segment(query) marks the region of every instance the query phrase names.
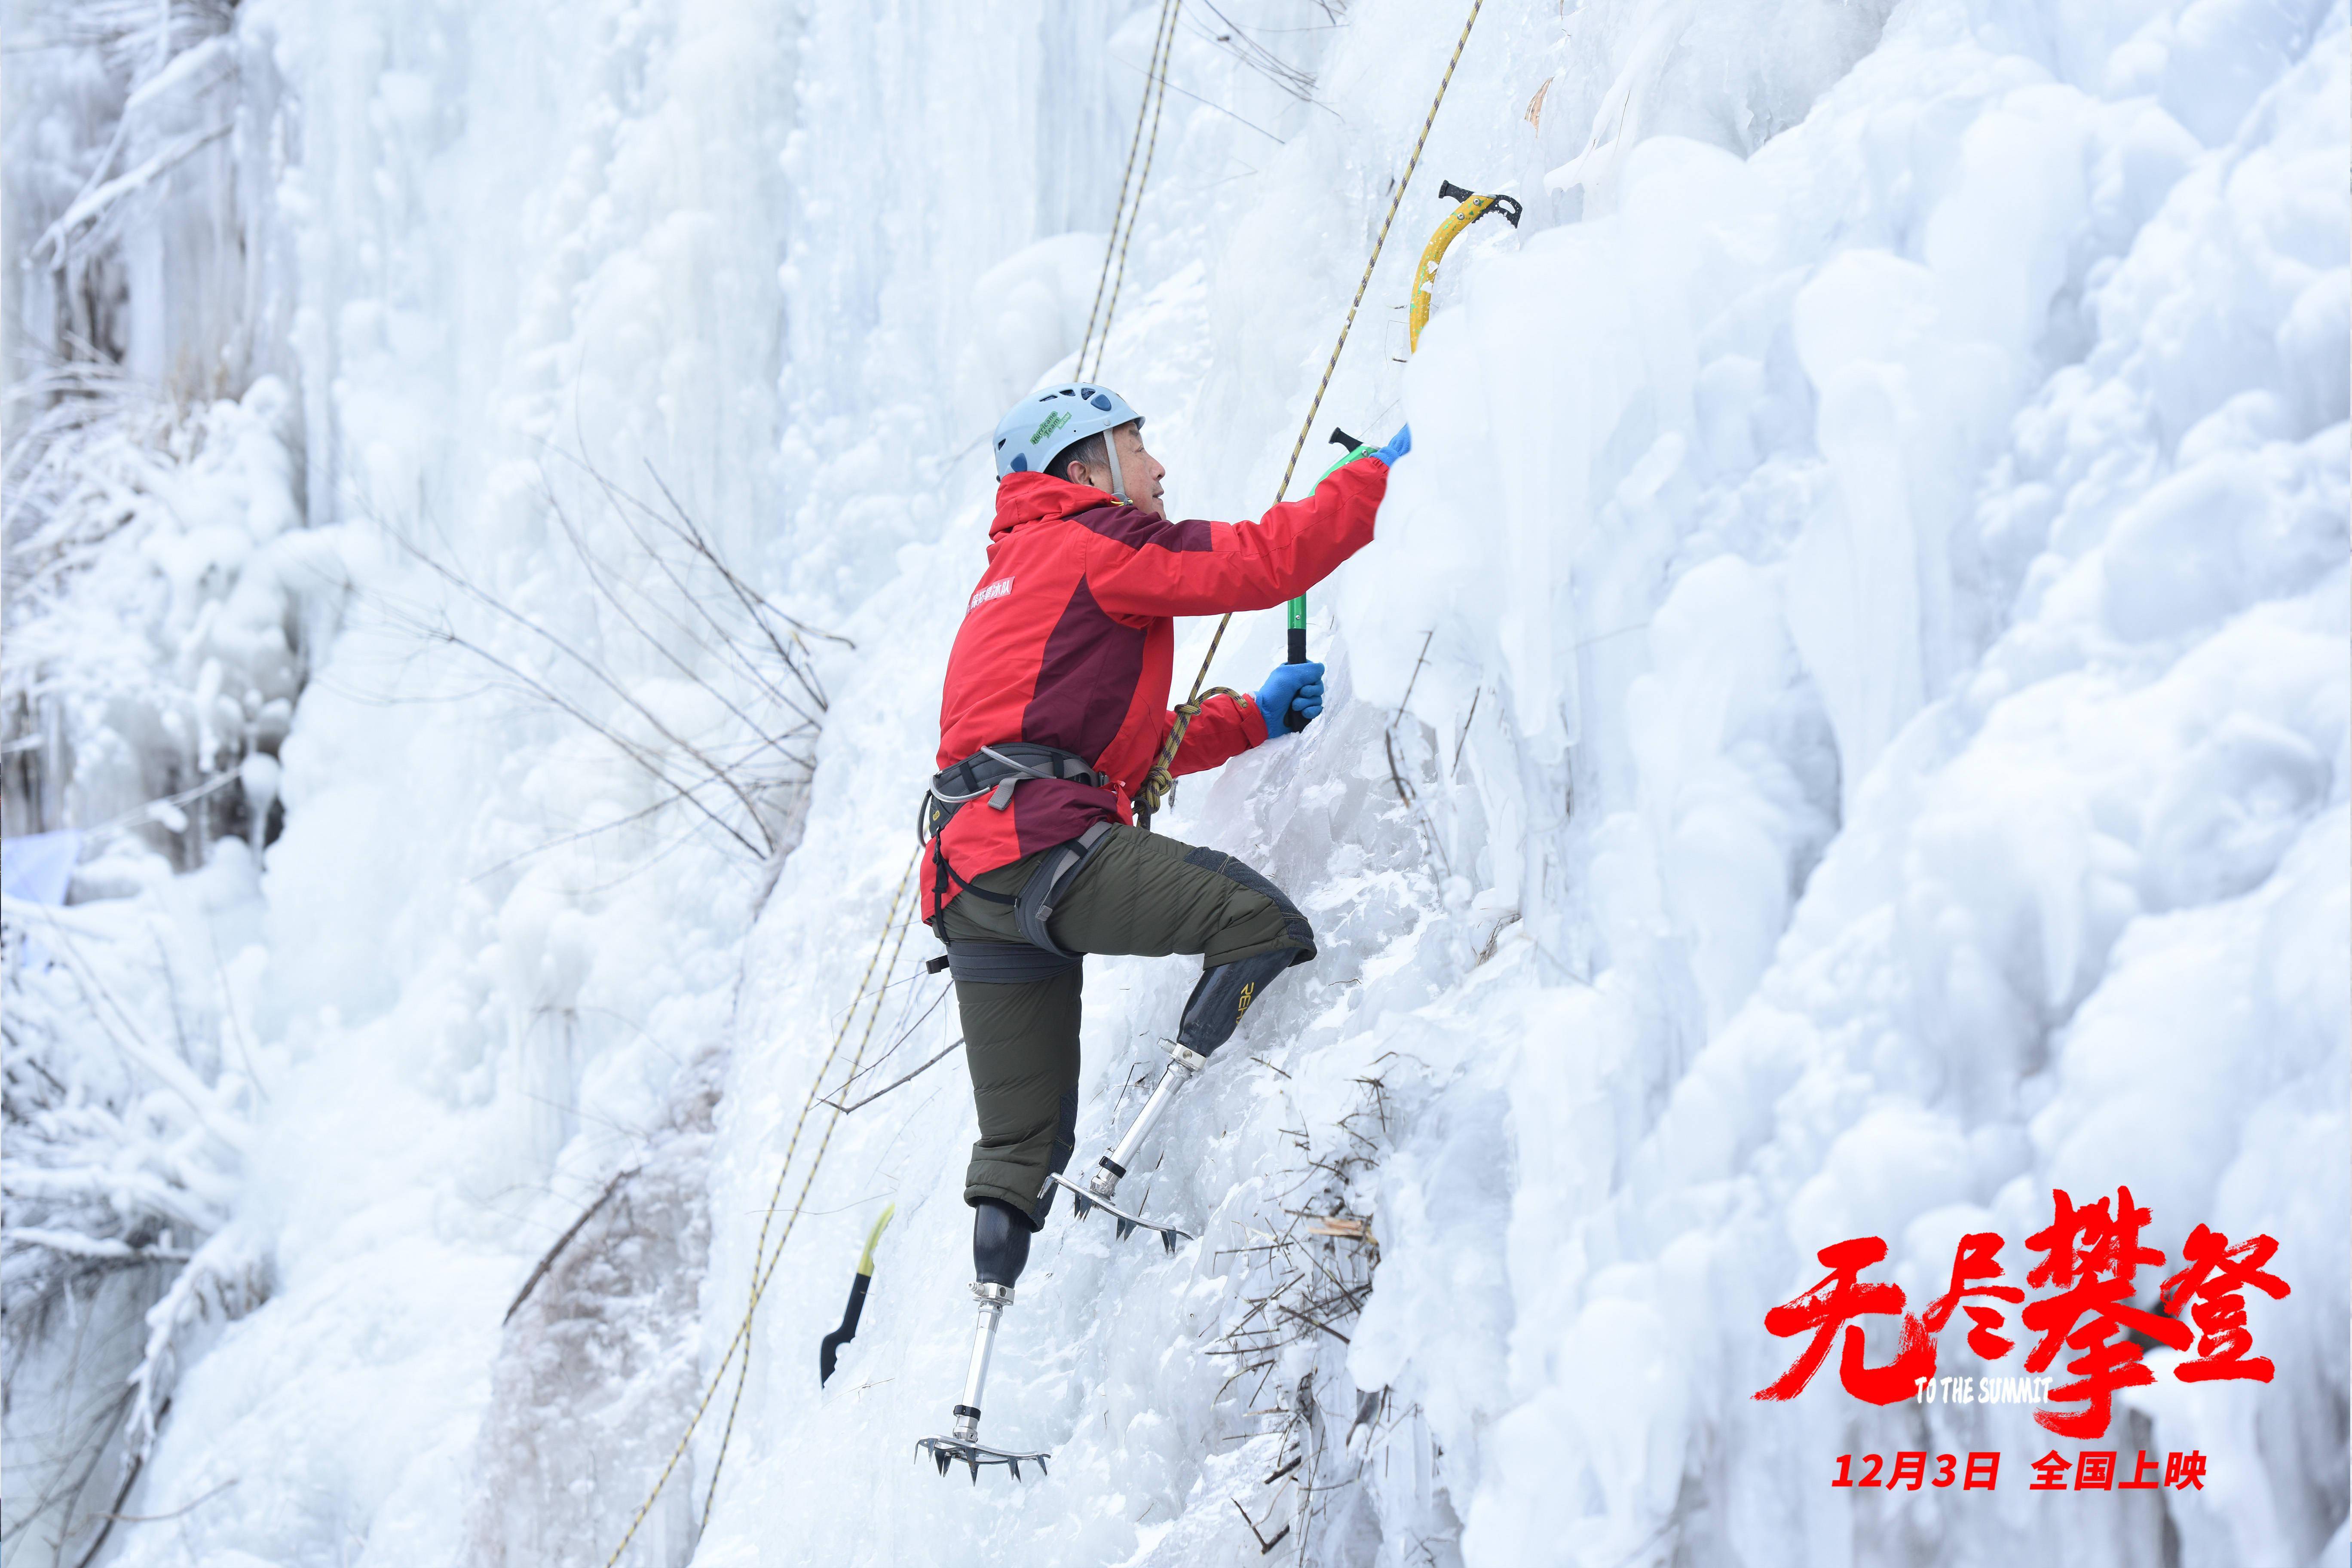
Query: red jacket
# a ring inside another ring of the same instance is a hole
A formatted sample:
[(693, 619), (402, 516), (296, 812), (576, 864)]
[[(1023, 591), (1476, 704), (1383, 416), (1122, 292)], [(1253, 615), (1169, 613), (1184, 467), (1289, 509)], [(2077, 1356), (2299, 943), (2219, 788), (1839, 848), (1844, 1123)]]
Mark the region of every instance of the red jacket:
[[(1132, 821), (1132, 800), (1175, 719), (1170, 709), (1173, 617), (1267, 608), (1304, 593), (1370, 542), (1389, 472), (1378, 459), (1358, 459), (1328, 475), (1308, 498), (1276, 505), (1257, 523), (1167, 521), (1093, 489), (1039, 473), (1015, 473), (1000, 481), (987, 566), (970, 601), (947, 667), (937, 765), (941, 771), (989, 745), (1018, 741), (1046, 744), (1082, 755), (1114, 782), (1108, 791), (1076, 781), (1026, 781), (1002, 813), (977, 800), (957, 811), (937, 845), (954, 875), (935, 887), (938, 855), (923, 858), (923, 916), (932, 920), (964, 881), (1075, 837), (1100, 820)], [(1204, 770), (1265, 741), (1267, 729), (1252, 699), (1218, 697), (1202, 703), (1171, 763), (1173, 774)]]

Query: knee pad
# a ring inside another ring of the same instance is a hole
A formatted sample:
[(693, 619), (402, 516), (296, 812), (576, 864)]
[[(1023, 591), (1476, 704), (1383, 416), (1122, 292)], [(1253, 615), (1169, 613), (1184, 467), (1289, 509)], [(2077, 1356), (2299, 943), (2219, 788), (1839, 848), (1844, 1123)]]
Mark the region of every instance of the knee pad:
[(1244, 1015), (1269, 983), (1298, 960), (1297, 950), (1283, 949), (1213, 967), (1203, 973), (1185, 1005), (1178, 1036), (1180, 1044), (1205, 1058), (1229, 1039)]
[(1309, 922), (1282, 890), (1260, 873), (1228, 854), (1196, 847), (1184, 855), (1185, 863), (1215, 872), (1267, 900), (1282, 916), (1284, 940), (1296, 945), (1285, 956), (1287, 963), (1306, 963), (1316, 956), (1315, 939)]

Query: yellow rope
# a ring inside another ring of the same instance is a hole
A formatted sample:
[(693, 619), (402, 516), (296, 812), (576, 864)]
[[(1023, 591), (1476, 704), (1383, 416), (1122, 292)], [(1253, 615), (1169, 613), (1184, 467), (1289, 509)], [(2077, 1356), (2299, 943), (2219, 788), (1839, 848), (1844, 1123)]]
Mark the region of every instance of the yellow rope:
[[(1474, 0), (1389, 208), (1294, 446), (1276, 492), (1276, 505), (1286, 494), (1395, 218), (1423, 150), (1429, 133), (1483, 5), (1483, 0)], [(1221, 617), (1186, 702), (1175, 708), (1175, 721), (1134, 800), (1137, 810), (1147, 817), (1160, 809), (1174, 782), (1169, 769), (1202, 698), (1202, 686), (1232, 616), (1230, 611)]]
[[(1143, 195), (1156, 151), (1157, 137), (1167, 89), (1167, 68), (1172, 53), (1173, 26), (1182, 0), (1168, 0), (1168, 46), (1160, 57), (1156, 95), (1153, 100), (1150, 137), (1145, 148), (1143, 166), (1136, 181), (1134, 200), (1129, 208), (1125, 231), (1118, 240), (1117, 269), (1112, 280), (1110, 297), (1104, 314), (1102, 335), (1094, 345), (1095, 362), (1093, 375), (1098, 377), (1118, 296), (1122, 287), (1128, 250), (1139, 214)], [(1085, 374), (1081, 358), (1081, 379), (1093, 379)]]
[[(837, 1110), (818, 1146), (798, 1197), (772, 1257), (767, 1254), (766, 1240), (805, 1122), (821, 1096), (823, 1083), (864, 1000), (893, 925), (898, 925), (898, 944), (891, 948), (891, 967), (895, 965), (914, 910), (909, 903), (906, 921), (897, 917), (920, 853), (919, 847), (900, 878), (858, 988), (817, 1074), (791, 1135), (755, 1247), (752, 1287), (747, 1310), (685, 1430), (653, 1487), (605, 1566), (614, 1568), (677, 1466), (740, 1349), (746, 1354), (743, 1373), (747, 1377), (751, 1327), (764, 1290), (799, 1215), (840, 1115)], [(865, 1052), (882, 1005), (880, 992), (852, 1064), (853, 1072)], [(740, 1376), (734, 1404), (730, 1406), (729, 1436), (743, 1387)], [(726, 1441), (723, 1437), (719, 1459), (714, 1465), (712, 1486), (714, 1497), (719, 1469), (723, 1464)], [(704, 1521), (707, 1527), (709, 1503), (707, 1499)]]
[[(822, 1163), (832, 1135), (843, 1114), (836, 1107), (834, 1120), (828, 1124), (806, 1174), (783, 1233), (779, 1237), (774, 1253), (768, 1259), (765, 1271), (758, 1273), (746, 1319), (747, 1327), (771, 1277), (781, 1261), (782, 1251), (794, 1224), (802, 1213), (815, 1175)], [(726, 1453), (730, 1445), (750, 1366), (753, 1347), (756, 1342), (747, 1338), (744, 1343), (742, 1365), (738, 1375), (738, 1385), (731, 1399), (728, 1418), (713, 1465), (701, 1528), (707, 1530)], [(873, 1004), (859, 1046), (853, 1056), (849, 1069), (852, 1076), (857, 1072), (884, 1005), (887, 988), (887, 976), (894, 972), (915, 911), (915, 905), (909, 902), (905, 917), (898, 921), (897, 940), (893, 946), (890, 958), (885, 969), (886, 984), (874, 993)], [(888, 928), (889, 914), (886, 914), (885, 930)], [(788, 1149), (785, 1166), (789, 1168), (790, 1153)], [(874, 1234), (878, 1240), (878, 1224)]]
[[(1138, 151), (1144, 140), (1146, 112), (1153, 107), (1155, 86), (1158, 90), (1158, 101), (1164, 102), (1167, 60), (1181, 0), (1163, 0), (1143, 93), (1115, 209), (1097, 288), (1075, 368), (1083, 381), (1088, 348), (1094, 343), (1096, 325), (1112, 270), (1115, 251), (1123, 279), (1125, 247), (1120, 238), (1122, 221), (1130, 228), (1129, 193)], [(1152, 140), (1156, 148), (1158, 114), (1151, 113)], [(1106, 343), (1110, 322), (1106, 315), (1101, 322)], [(1141, 190), (1139, 184), (1135, 191), (1135, 206), (1139, 211)], [(1111, 295), (1115, 310), (1116, 289)]]

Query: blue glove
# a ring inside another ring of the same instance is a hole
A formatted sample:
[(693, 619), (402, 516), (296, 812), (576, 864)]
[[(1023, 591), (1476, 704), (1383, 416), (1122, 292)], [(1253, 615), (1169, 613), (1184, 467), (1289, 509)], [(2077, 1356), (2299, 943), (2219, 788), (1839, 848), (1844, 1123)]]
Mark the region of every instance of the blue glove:
[(1411, 429), (1409, 424), (1400, 426), (1387, 445), (1377, 451), (1374, 455), (1389, 467), (1393, 468), (1398, 458), (1409, 453), (1412, 447)]
[(1318, 716), (1322, 709), (1324, 664), (1310, 661), (1278, 665), (1255, 699), (1266, 723), (1270, 738), (1286, 731), (1285, 713), (1296, 710), (1303, 722)]

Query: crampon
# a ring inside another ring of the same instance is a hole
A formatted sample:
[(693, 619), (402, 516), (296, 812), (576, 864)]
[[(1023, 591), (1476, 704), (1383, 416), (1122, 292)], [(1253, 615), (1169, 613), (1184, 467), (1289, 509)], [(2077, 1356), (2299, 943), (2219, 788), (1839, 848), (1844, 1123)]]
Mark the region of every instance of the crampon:
[(917, 1452), (932, 1458), (941, 1477), (945, 1477), (953, 1464), (961, 1463), (970, 1467), (972, 1480), (976, 1486), (981, 1466), (1000, 1465), (1008, 1468), (1013, 1479), (1020, 1479), (1022, 1464), (1034, 1462), (1041, 1475), (1047, 1473), (1048, 1452), (1010, 1453), (950, 1436), (918, 1438), (915, 1447)]
[(1138, 1229), (1150, 1230), (1158, 1236), (1169, 1256), (1174, 1254), (1180, 1240), (1189, 1241), (1196, 1238), (1194, 1234), (1172, 1226), (1160, 1224), (1122, 1209), (1101, 1194), (1056, 1173), (1050, 1179), (1072, 1193), (1076, 1215), (1082, 1219), (1093, 1209), (1098, 1207), (1115, 1217), (1117, 1239), (1125, 1240)]

